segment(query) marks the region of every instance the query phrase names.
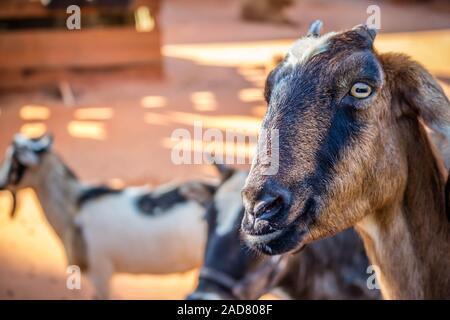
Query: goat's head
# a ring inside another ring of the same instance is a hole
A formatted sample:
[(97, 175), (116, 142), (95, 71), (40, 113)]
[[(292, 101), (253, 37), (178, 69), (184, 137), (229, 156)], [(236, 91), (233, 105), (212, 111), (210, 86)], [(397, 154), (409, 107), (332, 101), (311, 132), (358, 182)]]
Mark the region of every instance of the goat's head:
[(53, 140), (52, 136), (47, 134), (37, 138), (31, 139), (19, 134), (17, 134), (6, 152), (4, 160), (0, 167), (0, 190), (9, 190), (13, 195), (13, 209), (10, 216), (14, 216), (15, 202), (15, 192), (21, 188), (30, 187), (33, 183), (32, 179), (34, 175), (30, 174), (39, 170), (39, 166), (43, 157), (51, 148)]
[(279, 169), (274, 175), (266, 175), (267, 166), (256, 159), (242, 193), (246, 210), (242, 225), (245, 238), (249, 245), (268, 254), (275, 254), (297, 250), (307, 243), (336, 233), (357, 223), (371, 210), (377, 210), (389, 205), (396, 196), (404, 190), (407, 178), (408, 159), (404, 151), (404, 135), (411, 136), (405, 123), (416, 122), (419, 116), (429, 125), (448, 136), (450, 132), (450, 110), (448, 100), (440, 87), (425, 69), (405, 56), (396, 54), (377, 54), (372, 46), (376, 33), (364, 26), (359, 26), (347, 31), (319, 36), (316, 22), (309, 35), (295, 42), (285, 58), (268, 76), (265, 91), (268, 109), (261, 127), (269, 132), (277, 129), (279, 141)]

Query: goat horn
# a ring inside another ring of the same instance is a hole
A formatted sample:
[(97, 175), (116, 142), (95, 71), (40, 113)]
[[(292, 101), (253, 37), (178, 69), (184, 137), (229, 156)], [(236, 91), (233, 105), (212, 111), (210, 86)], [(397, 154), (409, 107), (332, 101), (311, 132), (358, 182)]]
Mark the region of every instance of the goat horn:
[(308, 31), (307, 36), (317, 37), (320, 36), (320, 32), (323, 25), (323, 22), (320, 20), (315, 20), (315, 21), (311, 23)]

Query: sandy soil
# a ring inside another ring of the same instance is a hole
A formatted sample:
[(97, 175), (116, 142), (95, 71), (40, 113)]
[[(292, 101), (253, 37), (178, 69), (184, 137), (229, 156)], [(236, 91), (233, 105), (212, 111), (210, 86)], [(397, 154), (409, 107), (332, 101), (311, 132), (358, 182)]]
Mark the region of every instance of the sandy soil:
[[(254, 134), (264, 111), (261, 89), (273, 56), (284, 52), (292, 40), (305, 32), (308, 22), (319, 17), (325, 22), (325, 30), (345, 28), (365, 21), (368, 1), (300, 1), (287, 13), (298, 25), (292, 26), (242, 22), (238, 18), (238, 1), (207, 0), (170, 0), (165, 2), (162, 14), (164, 38), (164, 80), (146, 80), (124, 75), (86, 76), (72, 84), (78, 99), (75, 107), (66, 107), (47, 89), (25, 92), (11, 92), (0, 96), (0, 152), (5, 149), (16, 131), (32, 135), (45, 131), (54, 132), (56, 139), (56, 149), (82, 179), (93, 183), (106, 181), (116, 185), (142, 184), (146, 183), (155, 184), (175, 179), (180, 180), (196, 177), (211, 177), (215, 174), (209, 167), (200, 165), (178, 166), (171, 163), (170, 156), (173, 145), (169, 138), (174, 129), (181, 128), (192, 130), (193, 120), (201, 120), (204, 127), (247, 129)], [(82, 282), (82, 290), (66, 290), (65, 263), (61, 244), (47, 224), (33, 193), (29, 189), (20, 193), (20, 208), (17, 219), (11, 221), (7, 216), (9, 201), (7, 194), (0, 194), (0, 299), (82, 299), (91, 298), (93, 293), (87, 280)], [(381, 0), (382, 30), (375, 45), (382, 51), (396, 50), (408, 53), (426, 65), (439, 79), (449, 94), (450, 76), (450, 8), (441, 1), (436, 1), (429, 5), (399, 6)], [(114, 298), (122, 299), (183, 298), (195, 285), (196, 270), (187, 273), (164, 276), (139, 276), (117, 275), (113, 283)], [(238, 150), (238, 155), (246, 154)]]

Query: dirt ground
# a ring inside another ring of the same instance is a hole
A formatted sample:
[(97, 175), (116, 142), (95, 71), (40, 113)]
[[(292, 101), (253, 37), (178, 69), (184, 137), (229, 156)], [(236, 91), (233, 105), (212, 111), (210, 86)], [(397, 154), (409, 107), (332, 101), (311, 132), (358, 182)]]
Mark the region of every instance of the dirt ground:
[[(0, 151), (5, 150), (14, 133), (20, 132), (34, 136), (47, 130), (55, 134), (55, 148), (69, 165), (83, 180), (94, 183), (107, 182), (114, 185), (157, 184), (165, 181), (214, 176), (213, 170), (209, 166), (195, 165), (174, 165), (170, 159), (173, 143), (170, 138), (173, 129), (184, 128), (192, 131), (193, 121), (201, 121), (205, 128), (246, 129), (255, 134), (264, 111), (262, 89), (265, 77), (273, 56), (285, 52), (292, 40), (304, 34), (309, 22), (317, 18), (324, 20), (324, 31), (346, 28), (367, 21), (366, 7), (374, 1), (357, 0), (319, 1), (298, 1), (286, 13), (297, 25), (283, 25), (243, 22), (238, 19), (239, 1), (207, 0), (169, 0), (164, 2), (162, 12), (163, 48), (165, 77), (158, 80), (144, 80), (128, 75), (85, 76), (72, 84), (77, 98), (75, 107), (66, 107), (47, 89), (23, 92), (8, 92), (0, 95)], [(87, 280), (82, 282), (82, 290), (67, 290), (64, 257), (61, 244), (47, 223), (33, 193), (29, 189), (20, 193), (20, 208), (17, 219), (11, 221), (7, 215), (10, 203), (7, 194), (0, 194), (0, 299), (90, 299), (93, 293)], [(381, 8), (381, 31), (375, 45), (381, 51), (398, 51), (408, 53), (425, 65), (437, 77), (449, 96), (450, 90), (450, 5), (444, 1), (432, 1), (428, 4), (396, 5), (389, 1), (378, 1)], [(117, 275), (113, 282), (113, 297), (120, 299), (181, 299), (195, 287), (197, 270), (186, 273), (163, 276), (141, 276)], [(243, 150), (237, 150), (238, 157), (246, 154)]]

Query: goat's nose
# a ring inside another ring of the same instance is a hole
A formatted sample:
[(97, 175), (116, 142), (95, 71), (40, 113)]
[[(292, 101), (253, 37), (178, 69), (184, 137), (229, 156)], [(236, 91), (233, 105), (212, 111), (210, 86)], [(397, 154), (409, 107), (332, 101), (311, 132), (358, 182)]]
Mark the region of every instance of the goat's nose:
[(290, 205), (290, 192), (287, 190), (272, 183), (268, 183), (258, 195), (252, 205), (247, 208), (251, 222), (256, 223), (265, 221), (270, 223), (275, 222), (275, 223), (283, 221)]
[(260, 198), (254, 205), (252, 214), (255, 219), (266, 220), (270, 220), (276, 216), (281, 210), (284, 205), (283, 199), (280, 195), (264, 194)]

